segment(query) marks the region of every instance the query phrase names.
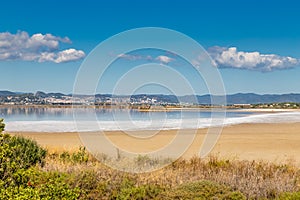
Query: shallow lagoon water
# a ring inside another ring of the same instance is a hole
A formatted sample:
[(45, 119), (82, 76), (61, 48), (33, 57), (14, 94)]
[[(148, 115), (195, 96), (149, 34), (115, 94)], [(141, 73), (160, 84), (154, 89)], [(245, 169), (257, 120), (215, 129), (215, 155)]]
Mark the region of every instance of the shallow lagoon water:
[[(180, 110), (164, 112), (141, 112), (137, 110), (113, 109), (74, 108), (77, 110), (70, 108), (58, 108), (8, 107), (6, 108), (0, 108), (0, 118), (5, 118), (6, 127), (6, 131), (55, 132), (97, 131), (134, 130), (150, 130), (189, 129), (204, 128), (212, 126), (222, 126), (245, 123), (277, 123), (300, 122), (300, 112), (259, 113), (251, 112), (246, 112), (227, 110), (225, 120), (211, 120), (212, 113), (207, 110)], [(74, 110), (76, 114), (76, 120), (74, 120)], [(215, 117), (218, 118), (218, 113)]]

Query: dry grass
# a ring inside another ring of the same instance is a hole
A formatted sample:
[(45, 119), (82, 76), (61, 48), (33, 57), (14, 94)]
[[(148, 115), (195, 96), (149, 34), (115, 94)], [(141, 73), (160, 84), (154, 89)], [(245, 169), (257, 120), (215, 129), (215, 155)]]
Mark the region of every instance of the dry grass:
[[(211, 156), (205, 160), (195, 157), (189, 160), (178, 160), (165, 168), (149, 173), (142, 173), (138, 174), (121, 172), (105, 166), (89, 155), (87, 160), (80, 160), (65, 159), (61, 157), (61, 153), (51, 153), (46, 160), (46, 165), (41, 169), (45, 171), (56, 171), (69, 173), (74, 175), (76, 179), (80, 180), (84, 174), (90, 176), (91, 182), (96, 183), (105, 183), (107, 188), (112, 188), (116, 185), (120, 185), (124, 179), (128, 179), (134, 182), (135, 186), (150, 185), (157, 185), (166, 188), (171, 188), (176, 187), (182, 184), (204, 180), (212, 181), (216, 183), (228, 186), (234, 190), (242, 192), (247, 198), (254, 199), (266, 198), (271, 199), (278, 197), (281, 193), (288, 192), (298, 192), (300, 189), (300, 169), (291, 163), (281, 165), (260, 161), (255, 161), (223, 160), (215, 156)], [(137, 161), (136, 165), (141, 165)]]

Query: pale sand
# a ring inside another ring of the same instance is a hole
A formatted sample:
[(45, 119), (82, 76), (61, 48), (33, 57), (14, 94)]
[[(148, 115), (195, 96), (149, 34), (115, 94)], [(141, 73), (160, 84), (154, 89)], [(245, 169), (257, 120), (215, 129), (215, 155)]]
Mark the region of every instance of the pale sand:
[[(284, 123), (282, 124), (243, 124), (225, 127), (220, 137), (211, 153), (215, 155), (216, 154), (223, 158), (245, 160), (262, 160), (276, 162), (293, 162), (298, 165), (300, 162), (300, 123)], [(162, 148), (172, 140), (177, 132), (176, 130), (169, 130), (167, 131), (161, 131), (157, 134), (149, 139), (135, 139), (119, 131), (106, 132), (108, 137), (117, 146), (133, 152), (142, 151), (146, 152), (155, 150)], [(83, 145), (78, 134), (76, 133), (35, 133), (24, 132), (11, 134), (19, 134), (35, 140), (41, 145), (48, 148), (50, 151), (57, 150), (74, 150)], [(199, 129), (195, 139), (190, 147), (182, 157), (188, 158), (199, 153), (201, 146), (207, 129)], [(136, 131), (132, 134), (139, 134), (145, 136), (150, 135), (152, 131)], [(192, 134), (191, 130), (181, 130), (187, 135)], [(93, 139), (93, 132), (91, 136)]]

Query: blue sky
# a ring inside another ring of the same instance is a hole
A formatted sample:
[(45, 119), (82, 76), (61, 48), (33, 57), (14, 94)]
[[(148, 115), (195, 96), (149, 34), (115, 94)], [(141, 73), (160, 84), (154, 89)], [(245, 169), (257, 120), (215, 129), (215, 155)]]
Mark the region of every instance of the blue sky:
[[(156, 0), (132, 1), (93, 1), (89, 0), (83, 1), (12, 1), (1, 2), (0, 23), (0, 60), (1, 77), (0, 82), (0, 90), (6, 90), (28, 92), (42, 91), (71, 93), (77, 72), (84, 58), (97, 44), (115, 34), (130, 29), (142, 27), (162, 27), (176, 30), (189, 36), (201, 44), (211, 55), (222, 76), (227, 93), (249, 92), (260, 93), (300, 93), (300, 25), (299, 1), (260, 1), (256, 0), (246, 1), (233, 0), (229, 1), (220, 0), (204, 1), (160, 1)], [(31, 38), (35, 33), (37, 37), (44, 37), (43, 43), (35, 44), (36, 38)], [(198, 93), (206, 93), (206, 90), (199, 90)], [(27, 41), (25, 45), (17, 41)]]

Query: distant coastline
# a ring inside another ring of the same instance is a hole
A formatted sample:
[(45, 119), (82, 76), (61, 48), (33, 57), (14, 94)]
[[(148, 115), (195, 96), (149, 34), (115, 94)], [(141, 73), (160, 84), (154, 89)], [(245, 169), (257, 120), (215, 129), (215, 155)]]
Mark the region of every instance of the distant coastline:
[(123, 95), (105, 94), (83, 95), (77, 95), (58, 93), (46, 93), (41, 91), (34, 93), (23, 93), (7, 91), (0, 91), (0, 105), (24, 105), (67, 106), (76, 106), (74, 105), (86, 106), (113, 107), (126, 107), (144, 109), (151, 107), (155, 107), (159, 106), (175, 108), (178, 107), (198, 107), (202, 108), (215, 106), (212, 99), (220, 100), (217, 106), (226, 106), (234, 108), (300, 108), (300, 94), (296, 94), (292, 93), (288, 94), (263, 94), (263, 95), (251, 93), (245, 93), (229, 94), (225, 96), (212, 95), (208, 94), (204, 95), (185, 95), (181, 96), (162, 94), (141, 94)]
[(18, 105), (0, 104), (0, 108), (64, 108), (68, 109), (77, 108), (85, 108), (106, 109), (125, 109), (136, 110), (142, 112), (159, 112), (180, 111), (211, 111), (213, 108), (215, 112), (219, 109), (236, 112), (263, 112), (267, 113), (278, 112), (300, 112), (300, 108), (282, 108), (254, 107), (244, 108), (236, 106), (201, 106), (179, 107), (171, 107), (153, 106), (150, 108), (131, 107), (127, 106), (117, 106), (119, 105), (111, 106), (106, 106), (84, 105), (33, 105), (35, 104), (27, 105)]

